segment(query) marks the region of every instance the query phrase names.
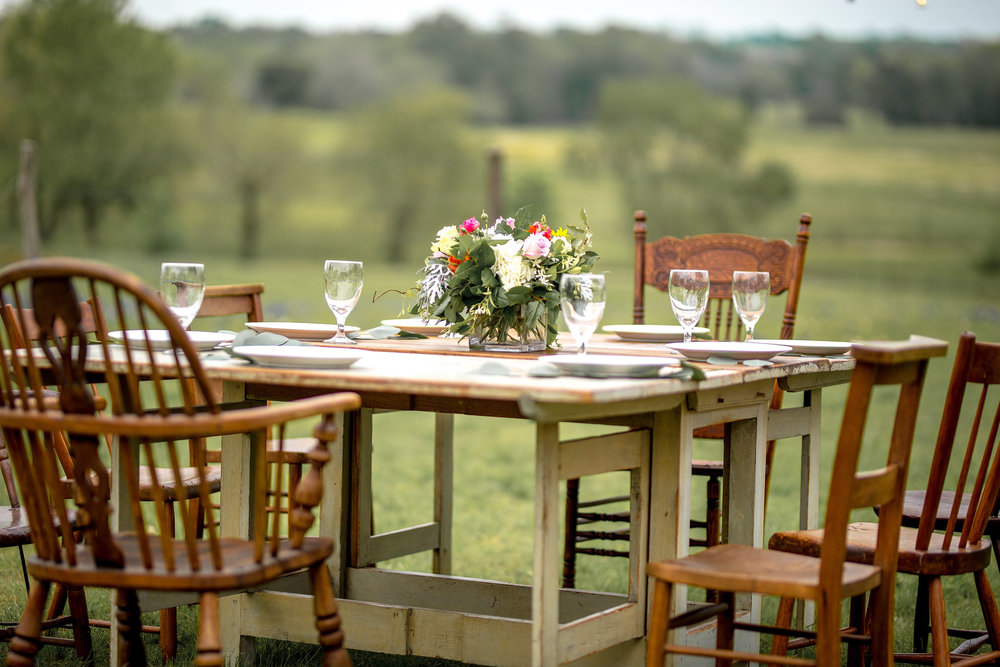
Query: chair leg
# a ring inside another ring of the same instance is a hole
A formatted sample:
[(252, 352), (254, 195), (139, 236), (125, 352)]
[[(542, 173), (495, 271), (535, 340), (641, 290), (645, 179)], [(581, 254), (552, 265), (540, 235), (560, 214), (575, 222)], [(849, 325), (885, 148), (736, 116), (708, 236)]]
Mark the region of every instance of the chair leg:
[[(734, 645), (735, 601), (735, 597), (734, 593), (728, 591), (724, 592), (717, 592), (717, 597), (726, 607), (725, 611), (719, 614), (717, 620), (716, 648), (723, 649), (732, 650)], [(716, 667), (731, 667), (732, 663), (732, 659), (720, 658), (716, 658), (715, 663)]]
[[(794, 598), (786, 597), (780, 599), (774, 626), (781, 628), (791, 628), (792, 620), (794, 609)], [(787, 655), (788, 645), (788, 636), (775, 634), (772, 639), (770, 650), (770, 655), (783, 656)]]
[(194, 663), (199, 667), (222, 667), (224, 663), (220, 635), (218, 596), (215, 592), (203, 592), (199, 598), (199, 627), (197, 649), (197, 656)]
[[(854, 630), (860, 634), (867, 634), (868, 630), (866, 626), (867, 622), (866, 617), (866, 596), (863, 594), (850, 598), (849, 607), (849, 625), (857, 630)], [(849, 665), (861, 665), (865, 664), (865, 645), (858, 643), (849, 643), (847, 648)]]
[(20, 621), (17, 626), (8, 651), (7, 664), (16, 667), (28, 667), (34, 664), (36, 656), (41, 646), (40, 638), (42, 617), (50, 586), (50, 582), (38, 582), (30, 588), (27, 602)]
[(1000, 650), (1000, 613), (985, 570), (981, 570), (974, 573), (977, 590), (989, 640), (994, 650)]
[(652, 611), (647, 641), (647, 656), (646, 663), (647, 667), (663, 665), (669, 621), (669, 610), (673, 584), (656, 578), (653, 596)]
[(120, 643), (119, 655), (120, 665), (130, 667), (146, 667), (146, 657), (141, 635), (142, 625), (137, 593), (133, 590), (127, 589), (118, 589), (116, 597), (116, 619), (118, 623)]
[[(721, 544), (721, 511), (720, 507), (721, 491), (721, 484), (718, 475), (710, 475), (706, 482), (706, 513), (705, 518), (706, 544), (708, 548)], [(706, 588), (705, 593), (707, 603), (714, 603), (719, 601), (719, 591)]]
[(85, 593), (82, 588), (71, 588), (67, 589), (63, 586), (68, 602), (69, 609), (72, 620), (72, 626), (74, 637), (74, 644), (77, 656), (83, 664), (92, 664), (92, 645), (88, 610)]
[(928, 586), (933, 654), (933, 667), (949, 667), (951, 663), (949, 641), (942, 581), (940, 577), (934, 577), (929, 580)]
[(313, 589), (316, 624), (319, 634), (319, 642), (323, 651), (322, 662), (323, 667), (350, 667), (351, 663), (350, 658), (344, 646), (344, 634), (341, 628), (342, 623), (335, 597), (328, 569), (324, 562), (310, 567), (310, 573)]
[(913, 650), (917, 653), (923, 653), (927, 651), (928, 643), (928, 634), (930, 626), (928, 612), (928, 594), (929, 578), (922, 575), (918, 577), (917, 590), (914, 610), (913, 631)]
[(296, 505), (294, 501), (294, 491), (296, 488), (302, 475), (302, 465), (297, 463), (288, 465), (289, 471), (288, 487), (289, 493), (289, 511), (295, 509)]
[(575, 569), (579, 494), (579, 478), (567, 480), (567, 492), (565, 514), (564, 551), (563, 562), (563, 579), (562, 584), (563, 588), (575, 588)]
[[(177, 623), (177, 608), (169, 608), (160, 610), (160, 628), (159, 639), (161, 659), (163, 663), (173, 660), (176, 655)], [(176, 526), (173, 502), (167, 502), (165, 512), (167, 519), (164, 529), (173, 538), (176, 533)]]

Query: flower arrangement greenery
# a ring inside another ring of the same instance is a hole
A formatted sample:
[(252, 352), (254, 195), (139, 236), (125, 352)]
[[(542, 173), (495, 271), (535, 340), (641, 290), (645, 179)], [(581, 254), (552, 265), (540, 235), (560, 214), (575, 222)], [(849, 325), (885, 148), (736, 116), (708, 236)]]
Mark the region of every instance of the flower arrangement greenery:
[(421, 272), (422, 276), (417, 285), (417, 299), (410, 312), (428, 319), (443, 319), (449, 323), (448, 331), (465, 336), (480, 334), (484, 337), (502, 342), (515, 331), (536, 331), (547, 348), (555, 344), (557, 330), (555, 325), (559, 314), (559, 279), (563, 274), (589, 272), (600, 256), (591, 249), (591, 234), (585, 210), (580, 211), (581, 226), (569, 225), (552, 230), (544, 217), (534, 218), (529, 207), (524, 207), (508, 218), (499, 218), (490, 226), (487, 214), (439, 230)]

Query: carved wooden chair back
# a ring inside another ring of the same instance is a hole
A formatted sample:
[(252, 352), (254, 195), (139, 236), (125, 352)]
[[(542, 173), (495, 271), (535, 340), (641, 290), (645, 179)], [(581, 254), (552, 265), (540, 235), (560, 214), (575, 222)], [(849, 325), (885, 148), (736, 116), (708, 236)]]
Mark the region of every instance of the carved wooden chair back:
[[(51, 583), (116, 588), (124, 655), (130, 664), (145, 664), (136, 590), (183, 590), (199, 592), (202, 604), (217, 607), (217, 592), (258, 585), (291, 571), (309, 568), (322, 589), (330, 583), (323, 561), (333, 552), (331, 539), (305, 537), (322, 492), (321, 468), (328, 458), (327, 444), (338, 437), (337, 413), (360, 406), (356, 395), (342, 394), (275, 406), (222, 411), (214, 399), (197, 353), (178, 322), (154, 292), (133, 276), (102, 264), (72, 259), (47, 259), (17, 263), (0, 271), (0, 306), (10, 305), (16, 316), (31, 308), (38, 327), (38, 346), (17, 345), (14, 329), (6, 324), (0, 332), (0, 420), (29, 520), (36, 555), (29, 561), (29, 572), (36, 580), (10, 652), (29, 663), (35, 658), (42, 609)], [(222, 538), (210, 503), (207, 470), (200, 466), (196, 485), (178, 487), (176, 502), (182, 515), (180, 538), (171, 537), (156, 469), (165, 465), (180, 479), (182, 461), (190, 447), (214, 436), (247, 433), (262, 451), (266, 432), (273, 427), (281, 442), (287, 421), (319, 416), (312, 469), (293, 492), (298, 507), (287, 518), (287, 539), (275, 508), (287, 494), (280, 474), (268, 480), (262, 455), (251, 456), (253, 485), (251, 539)], [(67, 433), (74, 462), (73, 499), (85, 539), (82, 544), (74, 540), (69, 521), (71, 508), (59, 476), (52, 444), (56, 432)], [(120, 346), (83, 332), (80, 300), (101, 303), (99, 329), (131, 332)], [(221, 664), (216, 609), (204, 617), (198, 659), (205, 664)], [(99, 454), (99, 438), (107, 433), (114, 439), (121, 468), (113, 480)], [(139, 481), (142, 467), (153, 481), (155, 511), (141, 511)], [(342, 632), (323, 624), (319, 640), (328, 652), (342, 653)], [(109, 414), (98, 413), (91, 382), (98, 381), (107, 395)], [(331, 590), (322, 592), (317, 614), (337, 617)], [(58, 387), (58, 406), (46, 399), (45, 385)], [(204, 535), (195, 530), (202, 512), (206, 513)], [(17, 326), (24, 332), (28, 324), (22, 317)]]
[(203, 301), (197, 314), (198, 318), (238, 315), (244, 316), (246, 321), (254, 322), (263, 320), (263, 311), (261, 295), (264, 290), (264, 285), (256, 282), (246, 284), (216, 285), (206, 286)]
[(732, 304), (732, 274), (737, 270), (770, 272), (770, 295), (787, 293), (780, 338), (790, 339), (793, 333), (812, 216), (804, 214), (800, 217), (795, 246), (783, 239), (771, 240), (741, 234), (715, 233), (682, 238), (663, 237), (651, 242), (646, 241), (646, 213), (638, 210), (635, 214), (634, 234), (635, 238), (634, 324), (643, 324), (645, 319), (645, 286), (649, 285), (666, 293), (669, 287), (669, 274), (672, 269), (703, 269), (708, 271), (710, 280), (709, 301), (701, 322), (716, 340), (741, 340), (744, 332), (742, 323)]

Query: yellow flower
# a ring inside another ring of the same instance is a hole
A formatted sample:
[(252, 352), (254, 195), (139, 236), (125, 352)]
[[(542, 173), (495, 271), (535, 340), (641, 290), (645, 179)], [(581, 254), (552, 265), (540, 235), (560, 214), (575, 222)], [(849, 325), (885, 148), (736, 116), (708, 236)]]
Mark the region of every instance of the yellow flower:
[(555, 237), (560, 236), (564, 237), (568, 236), (568, 230), (564, 228), (560, 227), (553, 233), (554, 238)]

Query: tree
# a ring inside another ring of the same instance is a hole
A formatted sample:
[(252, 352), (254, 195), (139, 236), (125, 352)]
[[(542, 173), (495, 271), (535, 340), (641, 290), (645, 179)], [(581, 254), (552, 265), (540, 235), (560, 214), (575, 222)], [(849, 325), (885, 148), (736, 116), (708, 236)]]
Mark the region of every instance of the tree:
[(619, 181), (626, 207), (646, 209), (652, 224), (665, 225), (656, 235), (680, 235), (735, 229), (740, 223), (757, 219), (768, 207), (790, 196), (793, 186), (789, 171), (781, 165), (768, 164), (751, 173), (742, 166), (741, 159), (748, 140), (749, 114), (738, 101), (706, 94), (690, 82), (618, 81), (606, 84), (602, 90), (598, 119), (603, 151)]
[(102, 210), (110, 204), (132, 205), (151, 182), (171, 172), (179, 157), (165, 109), (175, 78), (175, 53), (168, 38), (140, 27), (123, 16), (124, 3), (119, 0), (40, 0), (15, 6), (3, 16), (0, 31), (0, 74), (16, 102), (9, 111), (9, 122), (0, 129), (7, 144), (28, 137), (38, 144), (39, 195), (43, 238), (50, 238), (57, 230), (64, 213), (75, 206), (81, 211), (87, 241), (95, 246)]
[[(385, 220), (383, 239), (386, 259), (395, 263), (405, 259), (409, 241), (417, 239), (430, 244), (433, 232), (445, 224), (454, 223), (457, 217), (478, 214), (484, 206), (484, 181), (474, 167), (484, 161), (468, 148), (464, 134), (469, 102), (462, 94), (451, 90), (437, 90), (415, 95), (406, 95), (376, 106), (357, 116), (348, 131), (342, 159), (345, 170), (353, 174), (351, 182), (357, 192), (362, 193), (373, 216)], [(420, 245), (420, 254), (424, 254), (425, 247)]]

